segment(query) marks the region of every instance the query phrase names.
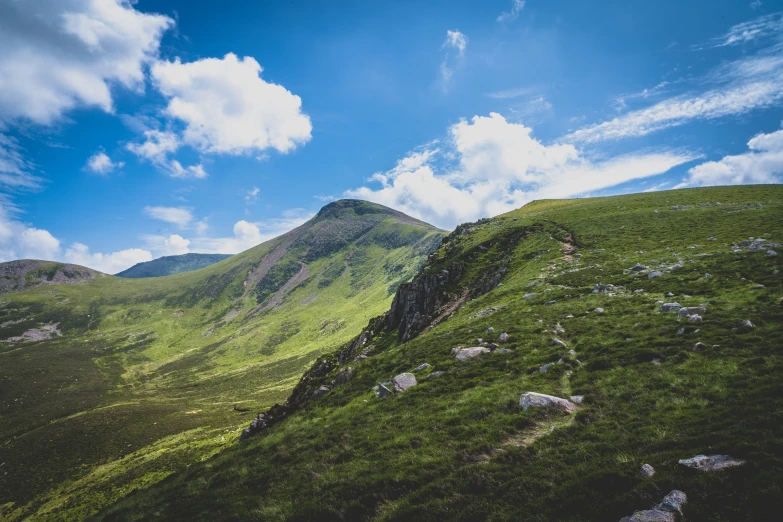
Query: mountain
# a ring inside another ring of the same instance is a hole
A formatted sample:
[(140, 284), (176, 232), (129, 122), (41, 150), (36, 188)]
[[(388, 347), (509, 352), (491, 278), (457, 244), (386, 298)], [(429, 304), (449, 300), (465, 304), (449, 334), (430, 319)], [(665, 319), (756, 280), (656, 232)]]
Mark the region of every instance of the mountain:
[(82, 266), (46, 261), (26, 259), (0, 263), (0, 294), (20, 291), (45, 285), (75, 283), (81, 283), (104, 275), (99, 272)]
[(783, 317), (780, 255), (783, 251), (783, 189), (780, 185), (693, 189), (600, 198), (536, 201), (508, 214), (461, 226), (448, 236), (410, 283), (399, 284), (386, 311), (352, 331), (353, 339), (319, 355), (284, 402), (259, 414), (224, 451), (135, 493), (97, 515), (96, 520), (418, 520), (679, 520), (681, 509), (688, 521), (776, 520), (783, 502), (783, 426), (780, 415), (783, 392)]
[(288, 233), (200, 270), (144, 280), (103, 276), (75, 285), (47, 285), (3, 296), (0, 305), (0, 520), (81, 520), (139, 488), (149, 486), (232, 445), (255, 413), (287, 398), (303, 371), (318, 357), (344, 344), (371, 318), (387, 309), (399, 284), (411, 279), (445, 234), (438, 229), (380, 205), (344, 199), (327, 205), (311, 220)]
[(114, 275), (119, 277), (132, 278), (143, 278), (167, 276), (200, 269), (218, 262), (230, 257), (230, 254), (210, 254), (189, 253), (185, 254), (172, 256), (165, 256), (151, 261), (138, 263), (127, 269)]

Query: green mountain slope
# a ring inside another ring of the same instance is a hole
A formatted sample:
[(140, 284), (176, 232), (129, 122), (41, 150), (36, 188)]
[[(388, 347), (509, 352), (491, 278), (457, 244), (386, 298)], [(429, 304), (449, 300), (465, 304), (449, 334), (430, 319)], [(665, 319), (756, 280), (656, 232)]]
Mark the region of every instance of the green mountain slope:
[[(389, 312), (371, 321), (357, 338), (315, 361), (285, 404), (268, 410), (248, 431), (250, 437), (231, 448), (117, 504), (97, 518), (104, 520), (617, 520), (638, 510), (651, 509), (673, 488), (688, 494), (684, 514), (688, 521), (773, 520), (780, 514), (783, 477), (783, 347), (783, 289), (780, 271), (783, 237), (783, 186), (756, 186), (700, 189), (562, 201), (539, 201), (497, 218), (463, 226), (448, 237), (412, 283), (400, 286)], [(743, 465), (716, 471), (696, 471), (677, 462), (701, 454), (726, 454), (746, 461)], [(416, 371), (417, 386), (378, 399), (372, 388), (425, 363), (431, 366)], [(563, 397), (566, 410), (519, 407), (526, 391)], [(488, 351), (468, 360), (456, 360), (454, 348), (483, 347)], [(675, 302), (690, 309), (683, 314), (661, 311), (662, 305)], [(643, 462), (656, 468), (651, 479), (639, 475)]]
[(4, 296), (0, 302), (0, 489), (0, 520), (80, 520), (136, 488), (147, 486), (232, 444), (256, 412), (284, 399), (313, 359), (343, 344), (372, 317), (387, 309), (398, 284), (411, 278), (444, 235), (439, 230), (383, 206), (348, 200), (329, 204), (316, 217), (291, 232), (201, 270), (165, 277), (140, 280), (107, 276), (77, 285), (50, 285)]
[(190, 253), (186, 254), (171, 256), (165, 256), (151, 261), (139, 263), (115, 275), (119, 277), (130, 278), (141, 278), (158, 277), (177, 274), (191, 271), (206, 267), (231, 256), (228, 254), (209, 254)]
[(80, 283), (104, 276), (101, 272), (81, 266), (55, 262), (26, 259), (0, 263), (0, 294), (15, 292), (47, 285)]

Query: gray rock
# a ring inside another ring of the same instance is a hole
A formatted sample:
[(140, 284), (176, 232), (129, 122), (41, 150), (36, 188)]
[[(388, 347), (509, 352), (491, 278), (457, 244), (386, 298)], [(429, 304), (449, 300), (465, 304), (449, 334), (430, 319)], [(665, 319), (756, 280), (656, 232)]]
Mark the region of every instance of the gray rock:
[(393, 391), (383, 383), (379, 383), (378, 388), (375, 392), (375, 397), (378, 398), (384, 398), (392, 395)]
[(644, 265), (638, 264), (637, 264), (630, 269), (631, 272), (640, 272), (648, 269), (649, 267)]
[(489, 335), (495, 332), (493, 327), (488, 327), (486, 331), (486, 334)]
[(646, 478), (652, 478), (655, 473), (655, 469), (650, 465), (645, 463), (641, 466), (640, 473), (641, 477)]
[(512, 351), (506, 348), (504, 348), (499, 350), (498, 351), (499, 354), (504, 354), (509, 353)]
[(556, 337), (554, 338), (553, 339), (553, 344), (557, 345), (563, 348), (568, 348), (566, 343), (558, 338)]
[(597, 313), (603, 313), (604, 311), (604, 309), (600, 307), (599, 307), (594, 310)]
[(679, 464), (690, 468), (702, 471), (713, 471), (720, 470), (725, 468), (743, 465), (746, 461), (726, 455), (698, 455), (688, 459), (683, 459), (679, 460)]
[(331, 390), (330, 389), (329, 387), (325, 385), (321, 385), (313, 394), (314, 397), (318, 397), (327, 393)]
[(431, 367), (432, 366), (427, 363), (423, 363), (412, 370), (413, 372), (417, 372), (425, 370)]
[(539, 368), (539, 372), (542, 373), (546, 373), (550, 368), (554, 366), (554, 363), (548, 363), (543, 365)]
[(668, 312), (677, 311), (681, 309), (682, 307), (679, 303), (675, 302), (671, 303), (664, 303), (664, 304), (660, 306), (660, 312)]
[(680, 327), (677, 332), (677, 335), (681, 335), (685, 333), (686, 331), (686, 327), (682, 326), (684, 327)]
[(698, 342), (693, 345), (692, 350), (694, 352), (698, 352), (702, 349), (706, 348), (706, 345), (702, 342)]
[(665, 496), (663, 500), (656, 508), (657, 510), (671, 513), (675, 513), (683, 517), (682, 508), (687, 502), (687, 497), (684, 492), (677, 490), (673, 490)]
[(753, 328), (756, 326), (749, 320), (742, 320), (740, 323), (740, 327), (746, 327)]
[(509, 335), (505, 332), (504, 332), (500, 334), (498, 340), (501, 343), (505, 343), (509, 341)]
[(572, 403), (579, 404), (579, 405), (583, 403), (584, 397), (581, 395), (572, 395), (574, 396), (570, 396), (570, 399)]
[(683, 307), (678, 310), (678, 317), (687, 317), (693, 315), (700, 315), (706, 313), (706, 308), (702, 307)]
[(777, 252), (773, 250), (769, 249), (771, 250), (767, 250), (766, 255), (770, 257), (772, 257), (777, 256)]
[(525, 392), (520, 398), (519, 405), (525, 410), (532, 408), (547, 408), (556, 409), (570, 413), (576, 412), (576, 406), (568, 400), (553, 396), (534, 392)]
[(334, 385), (337, 386), (341, 385), (349, 381), (353, 377), (355, 372), (352, 367), (347, 367), (339, 370), (333, 382)]
[(636, 511), (633, 515), (622, 518), (619, 522), (675, 522), (674, 514), (657, 510), (646, 510), (642, 511)]
[(634, 293), (642, 293), (645, 291), (642, 289), (638, 289), (634, 290)]
[(428, 379), (441, 376), (442, 375), (446, 372), (443, 371), (435, 371), (431, 373), (426, 377)]
[(687, 321), (690, 323), (695, 323), (702, 322), (703, 318), (699, 315), (695, 314), (696, 315), (689, 315)]
[(671, 292), (669, 292), (665, 295), (668, 297), (672, 297), (675, 295)]
[(705, 280), (706, 279), (711, 279), (715, 276), (710, 275), (712, 274), (706, 273), (704, 275)]
[(660, 277), (664, 275), (663, 272), (658, 271), (654, 271), (648, 274), (648, 278), (651, 279)]
[(527, 293), (520, 298), (523, 299), (529, 299), (534, 297), (538, 294), (534, 293)]
[(411, 373), (401, 373), (393, 378), (392, 381), (394, 389), (394, 392), (403, 392), (417, 385), (416, 377)]
[(459, 349), (456, 353), (456, 359), (460, 361), (466, 361), (473, 358), (485, 353), (489, 353), (491, 351), (485, 347), (469, 347)]

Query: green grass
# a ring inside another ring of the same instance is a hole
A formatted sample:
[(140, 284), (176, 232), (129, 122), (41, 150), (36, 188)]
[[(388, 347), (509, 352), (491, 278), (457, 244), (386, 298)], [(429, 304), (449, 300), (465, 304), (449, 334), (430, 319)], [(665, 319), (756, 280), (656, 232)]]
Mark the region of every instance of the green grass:
[[(81, 284), (51, 285), (0, 297), (0, 323), (15, 321), (0, 330), (0, 339), (9, 339), (41, 324), (58, 323), (62, 334), (47, 341), (0, 343), (0, 520), (81, 520), (136, 489), (150, 485), (233, 444), (241, 430), (257, 412), (284, 400), (312, 359), (343, 344), (372, 317), (384, 311), (390, 304), (389, 285), (414, 274), (429, 252), (426, 245), (438, 242), (442, 232), (385, 208), (367, 203), (337, 202), (328, 217), (313, 220), (300, 229), (201, 270), (155, 279), (100, 278)], [(257, 285), (265, 279), (248, 276), (260, 266), (283, 266), (306, 259), (309, 275), (293, 283), (281, 282), (260, 301)], [(306, 242), (296, 245), (301, 236), (316, 233), (324, 243), (336, 234), (339, 247), (314, 253)], [(342, 270), (327, 284), (321, 284), (326, 268), (337, 264)], [(402, 265), (400, 273), (385, 274), (384, 264)], [(396, 232), (403, 239), (395, 242), (387, 239)]]
[[(731, 245), (752, 236), (783, 243), (783, 189), (779, 185), (685, 190), (592, 199), (534, 202), (518, 210), (455, 232), (423, 270), (437, 272), (458, 262), (465, 264), (465, 276), (451, 290), (455, 293), (506, 266), (501, 286), (466, 303), (448, 320), (408, 342), (400, 343), (394, 330), (374, 337), (369, 359), (353, 365), (355, 377), (260, 434), (126, 498), (96, 516), (97, 520), (616, 520), (638, 509), (649, 509), (673, 488), (687, 492), (686, 518), (692, 521), (774, 520), (781, 513), (783, 475), (783, 291), (780, 258), (753, 251), (732, 252)], [(519, 408), (517, 400), (526, 391), (586, 397), (575, 416)], [(451, 347), (474, 345), (489, 327), (510, 334), (509, 354), (495, 352), (469, 362), (454, 361)], [(412, 389), (382, 401), (373, 397), (372, 386), (425, 362), (433, 365)], [(700, 453), (725, 453), (748, 460), (747, 465), (714, 473), (693, 472), (676, 462)], [(692, 326), (672, 313), (659, 313), (660, 300), (690, 306), (706, 303), (705, 322)], [(656, 268), (681, 262), (682, 267), (653, 280), (627, 270), (638, 262)], [(557, 335), (576, 351), (580, 365), (552, 340), (557, 324), (565, 330)], [(618, 285), (615, 295), (590, 293), (596, 283)], [(653, 479), (641, 479), (638, 468), (646, 461), (658, 470)], [(574, 367), (557, 366), (542, 374), (537, 368), (563, 357)], [(570, 234), (577, 256), (565, 257), (562, 244)], [(737, 328), (742, 319), (751, 319), (757, 328)], [(476, 312), (497, 306), (496, 312), (474, 319)], [(440, 378), (424, 378), (431, 371), (444, 371)], [(671, 210), (676, 204), (694, 207), (687, 210)], [(320, 379), (329, 383), (337, 369)], [(520, 300), (529, 291), (538, 296)], [(693, 352), (696, 341), (706, 346)], [(347, 325), (353, 336), (361, 330)]]

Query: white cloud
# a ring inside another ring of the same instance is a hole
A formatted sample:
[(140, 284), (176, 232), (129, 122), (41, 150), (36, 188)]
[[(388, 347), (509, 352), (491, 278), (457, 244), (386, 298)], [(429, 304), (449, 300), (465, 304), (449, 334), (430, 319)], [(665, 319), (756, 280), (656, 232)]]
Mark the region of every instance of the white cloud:
[(182, 228), (187, 227), (193, 220), (193, 216), (190, 210), (186, 208), (180, 207), (146, 206), (144, 209), (145, 214), (152, 218), (174, 224)]
[[(705, 45), (695, 47), (699, 49), (732, 46), (739, 45), (761, 40), (768, 37), (775, 37), (779, 38), (783, 32), (783, 14), (778, 13), (762, 16), (755, 19), (732, 26), (727, 33), (712, 39)], [(752, 2), (751, 7), (755, 9), (761, 6), (761, 2)]]
[(23, 155), (23, 150), (16, 139), (0, 133), (0, 186), (12, 189), (19, 189), (21, 188), (32, 189), (40, 187), (41, 179), (31, 173), (34, 167)]
[(173, 234), (164, 239), (163, 247), (164, 255), (181, 255), (189, 252), (189, 247), (190, 241), (177, 234)]
[(783, 183), (783, 129), (767, 134), (759, 134), (747, 142), (748, 151), (742, 154), (725, 156), (721, 160), (705, 162), (692, 168), (688, 171), (688, 176), (678, 187), (689, 186), (726, 185), (770, 183)]
[(207, 220), (207, 218), (205, 218), (197, 222), (195, 226), (197, 234), (201, 235), (205, 234), (209, 227)]
[(525, 5), (525, 0), (512, 0), (512, 5), (510, 11), (504, 12), (496, 18), (496, 22), (500, 23), (504, 22), (508, 22), (516, 20)]
[(86, 245), (77, 242), (72, 244), (65, 252), (63, 259), (69, 263), (86, 266), (107, 274), (115, 274), (124, 270), (138, 263), (153, 260), (151, 253), (147, 250), (137, 248), (133, 248), (115, 252), (109, 254), (97, 253), (91, 253)]
[(272, 148), (282, 153), (287, 153), (310, 139), (312, 126), (309, 117), (301, 111), (301, 99), (280, 85), (264, 81), (260, 76), (263, 69), (253, 57), (239, 58), (230, 52), (222, 59), (208, 58), (184, 64), (178, 59), (172, 62), (160, 61), (152, 66), (151, 75), (157, 88), (169, 101), (166, 111), (167, 115), (185, 123), (182, 141), (204, 152), (214, 153), (241, 154), (259, 152)]
[(59, 253), (60, 243), (54, 236), (47, 231), (33, 227), (14, 219), (5, 204), (0, 203), (0, 263), (16, 259), (38, 259), (47, 260), (56, 259)]
[(251, 205), (256, 203), (258, 199), (260, 193), (260, 189), (258, 187), (254, 187), (250, 190), (246, 192), (245, 199), (246, 205)]
[(194, 178), (201, 179), (208, 176), (202, 164), (192, 165), (184, 168), (177, 159), (171, 159), (170, 155), (176, 152), (182, 144), (180, 138), (174, 132), (149, 129), (143, 132), (145, 140), (140, 143), (129, 143), (126, 148), (141, 158), (149, 161), (172, 177), (179, 178)]
[[(401, 161), (389, 172), (375, 175), (371, 180), (381, 182), (381, 189), (365, 187), (347, 191), (345, 196), (371, 200), (392, 207), (439, 226), (450, 228), (459, 223), (497, 214), (517, 208), (534, 199), (569, 197), (664, 173), (673, 167), (695, 159), (691, 153), (669, 151), (621, 156), (608, 161), (597, 161), (586, 156), (572, 145), (564, 144), (545, 145), (531, 136), (531, 129), (521, 124), (511, 123), (498, 114), (492, 113), (489, 117), (476, 116), (470, 121), (463, 120), (450, 128), (448, 149), (441, 153), (435, 149), (420, 151)], [(435, 170), (435, 159), (442, 158), (456, 158), (456, 164), (445, 164), (440, 173)]]
[(466, 49), (468, 41), (467, 36), (458, 30), (447, 30), (447, 34), (446, 39), (442, 47), (446, 50), (446, 54), (440, 66), (440, 74), (444, 89), (447, 89), (450, 81), (453, 76), (456, 67), (460, 65)]
[(27, 120), (46, 125), (53, 123), (66, 111), (75, 107), (97, 107), (108, 112), (113, 111), (112, 86), (118, 85), (139, 91), (143, 89), (145, 65), (158, 57), (161, 36), (174, 22), (169, 17), (137, 11), (129, 0), (38, 0), (34, 1), (5, 1), (0, 4), (0, 18), (3, 22), (3, 29), (0, 33), (0, 111), (0, 126), (16, 120)]
[(243, 220), (236, 222), (233, 228), (233, 236), (220, 238), (210, 238), (204, 237), (192, 238), (190, 251), (205, 253), (218, 253), (235, 254), (253, 247), (287, 232), (299, 226), (311, 218), (313, 214), (302, 209), (291, 209), (284, 212), (280, 218), (271, 219), (259, 222), (250, 222)]
[(515, 98), (527, 95), (532, 93), (534, 89), (527, 87), (523, 88), (520, 88), (504, 90), (487, 93), (486, 92), (485, 96), (496, 99), (508, 99)]
[(88, 159), (86, 166), (87, 169), (95, 173), (103, 175), (110, 173), (116, 169), (120, 169), (124, 166), (124, 162), (113, 162), (109, 156), (102, 151), (98, 151)]
[(776, 46), (773, 53), (739, 60), (718, 68), (709, 75), (708, 81), (722, 85), (700, 93), (693, 93), (670, 98), (643, 109), (636, 110), (602, 123), (584, 127), (566, 136), (563, 140), (587, 143), (643, 136), (668, 128), (685, 124), (695, 120), (713, 119), (745, 114), (751, 111), (780, 105), (783, 100), (783, 48)]

